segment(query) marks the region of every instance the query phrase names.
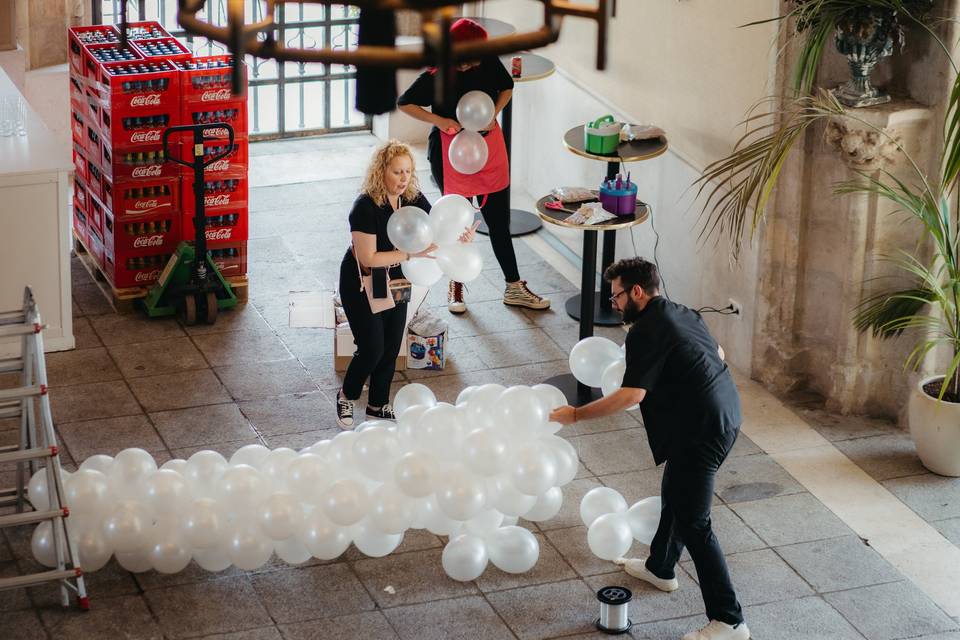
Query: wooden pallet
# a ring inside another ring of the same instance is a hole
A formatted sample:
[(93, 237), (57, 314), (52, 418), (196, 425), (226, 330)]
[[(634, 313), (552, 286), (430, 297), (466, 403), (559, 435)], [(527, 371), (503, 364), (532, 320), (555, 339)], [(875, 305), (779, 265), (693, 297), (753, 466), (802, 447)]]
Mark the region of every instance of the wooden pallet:
[[(117, 313), (133, 313), (136, 309), (138, 300), (146, 297), (152, 285), (126, 288), (114, 288), (100, 267), (93, 258), (81, 239), (74, 234), (74, 252), (97, 286)], [(246, 275), (225, 277), (225, 279), (230, 285), (240, 304), (246, 303), (248, 299), (249, 281)]]

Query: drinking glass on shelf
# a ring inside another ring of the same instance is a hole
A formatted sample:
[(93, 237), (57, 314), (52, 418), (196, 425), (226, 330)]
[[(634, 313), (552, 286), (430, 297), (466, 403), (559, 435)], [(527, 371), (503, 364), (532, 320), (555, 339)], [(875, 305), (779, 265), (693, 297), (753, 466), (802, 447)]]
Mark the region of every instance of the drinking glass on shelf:
[(19, 95), (16, 99), (15, 124), (15, 130), (18, 136), (27, 136), (26, 121), (26, 116), (27, 106), (26, 102)]
[(15, 127), (14, 123), (13, 102), (11, 97), (7, 96), (5, 97), (0, 97), (0, 137), (8, 137), (12, 135)]

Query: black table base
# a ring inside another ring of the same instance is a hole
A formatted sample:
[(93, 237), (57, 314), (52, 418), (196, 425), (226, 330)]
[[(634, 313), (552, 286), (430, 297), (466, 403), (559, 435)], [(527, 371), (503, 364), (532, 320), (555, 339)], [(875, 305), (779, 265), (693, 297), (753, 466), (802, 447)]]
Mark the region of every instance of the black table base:
[[(538, 216), (528, 211), (517, 209), (511, 209), (510, 236), (514, 237), (526, 235), (537, 231), (543, 226)], [(478, 234), (489, 235), (489, 230), (481, 215), (478, 213), (477, 218), (481, 223), (477, 230)]]
[[(593, 319), (594, 325), (605, 326), (618, 326), (624, 323), (621, 315), (610, 307), (608, 301), (602, 297), (601, 292), (595, 291)], [(581, 312), (581, 294), (576, 294), (566, 300), (565, 305), (566, 313), (572, 318), (579, 321)]]
[(602, 397), (599, 389), (587, 387), (579, 383), (572, 374), (562, 374), (543, 381), (544, 384), (548, 384), (556, 387), (564, 394), (570, 406), (579, 407)]

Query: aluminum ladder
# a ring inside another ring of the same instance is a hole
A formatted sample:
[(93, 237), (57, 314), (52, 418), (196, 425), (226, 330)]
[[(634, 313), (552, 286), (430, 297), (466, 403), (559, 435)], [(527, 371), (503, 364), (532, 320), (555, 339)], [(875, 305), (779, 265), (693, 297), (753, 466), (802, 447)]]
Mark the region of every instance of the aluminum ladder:
[[(0, 590), (29, 587), (50, 581), (60, 582), (62, 604), (69, 607), (71, 590), (77, 594), (79, 607), (85, 611), (90, 606), (75, 546), (71, 544), (65, 521), (69, 514), (69, 508), (63, 504), (64, 486), (49, 397), (42, 334), (44, 326), (30, 286), (24, 289), (23, 309), (0, 312), (0, 338), (20, 337), (22, 346), (20, 357), (0, 358), (0, 375), (20, 374), (19, 386), (0, 388), (0, 419), (20, 419), (20, 438), (18, 444), (0, 447), (0, 466), (16, 463), (16, 487), (0, 488), (0, 507), (16, 507), (0, 517), (0, 528), (51, 521), (57, 568), (26, 575), (0, 579)], [(31, 504), (25, 490), (30, 477), (40, 468), (45, 468), (49, 506), (43, 511)]]

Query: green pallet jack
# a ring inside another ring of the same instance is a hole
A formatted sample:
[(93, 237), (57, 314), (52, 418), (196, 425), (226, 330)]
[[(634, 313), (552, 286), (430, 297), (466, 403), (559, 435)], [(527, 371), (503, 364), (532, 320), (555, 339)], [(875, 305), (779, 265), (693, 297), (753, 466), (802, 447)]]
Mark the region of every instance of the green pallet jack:
[[(204, 195), (204, 168), (231, 153), (234, 141), (234, 130), (228, 123), (218, 123), (175, 126), (165, 130), (162, 141), (166, 159), (191, 168), (194, 176), (193, 187), (195, 202), (195, 238), (193, 244), (186, 241), (181, 242), (144, 300), (144, 307), (150, 317), (177, 315), (184, 325), (195, 325), (199, 319), (208, 324), (215, 324), (219, 310), (235, 307), (238, 303), (237, 297), (212, 260), (207, 251), (206, 222)], [(179, 132), (189, 132), (193, 134), (193, 161), (188, 163), (168, 148), (169, 135)], [(204, 132), (215, 129), (228, 131), (229, 141), (224, 152), (204, 160)], [(196, 259), (202, 255), (206, 259)]]

